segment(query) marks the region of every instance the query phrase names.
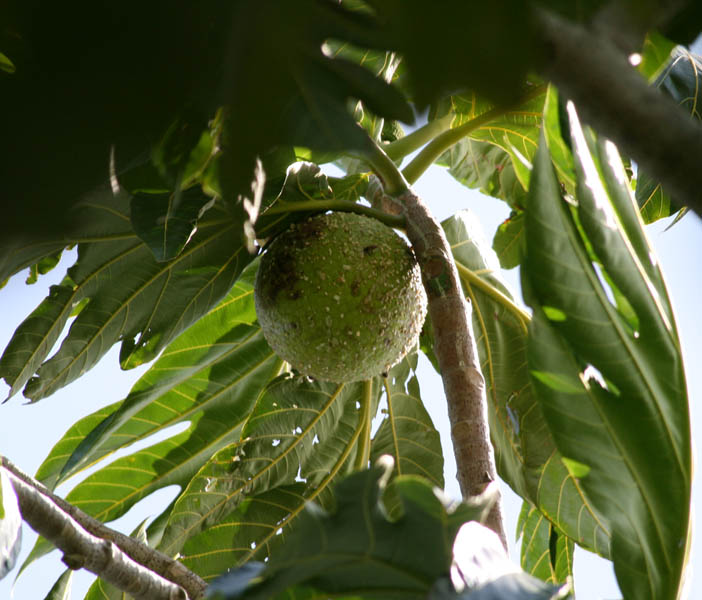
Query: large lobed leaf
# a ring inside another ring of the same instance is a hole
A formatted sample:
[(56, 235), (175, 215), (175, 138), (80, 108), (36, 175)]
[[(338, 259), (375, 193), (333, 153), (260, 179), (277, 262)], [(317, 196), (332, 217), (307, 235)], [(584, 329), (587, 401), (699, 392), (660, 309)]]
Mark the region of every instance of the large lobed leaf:
[(680, 348), (669, 301), (653, 251), (647, 243), (623, 167), (615, 148), (608, 142), (595, 143), (581, 128), (573, 107), (569, 106), (570, 131), (577, 177), (577, 211), (563, 199), (546, 146), (542, 143), (538, 152), (530, 192), (527, 216), (527, 256), (524, 281), (534, 316), (530, 329), (529, 367), (548, 426), (568, 468), (611, 534), (611, 554), (620, 587), (626, 598), (673, 598), (678, 596), (688, 537), (691, 467), (689, 418)]
[[(169, 346), (159, 360), (141, 377), (125, 400), (101, 409), (72, 426), (55, 446), (38, 470), (37, 477), (52, 488), (77, 471), (98, 462), (112, 453), (161, 432), (179, 423), (189, 422), (187, 429), (159, 443), (123, 457), (94, 473), (70, 492), (68, 499), (90, 514), (104, 520), (114, 519), (125, 513), (134, 503), (154, 490), (173, 484), (185, 487), (196, 472), (220, 448), (239, 439), (243, 425), (261, 391), (278, 372), (282, 363), (267, 345), (255, 321), (251, 272), (241, 279), (221, 303)], [(28, 560), (33, 560), (52, 548), (48, 543), (40, 540)]]
[[(211, 210), (186, 247), (175, 259), (159, 263), (149, 249), (131, 230), (128, 196), (106, 194), (86, 203), (88, 212), (96, 215), (95, 229), (87, 239), (78, 243), (78, 258), (61, 285), (52, 287), (48, 297), (18, 328), (0, 360), (0, 373), (11, 386), (11, 395), (24, 386), (24, 394), (33, 401), (44, 398), (72, 381), (94, 366), (113, 344), (121, 342), (120, 362), (125, 369), (151, 360), (174, 338), (216, 304), (227, 292), (251, 258), (242, 243), (236, 222), (220, 210)], [(80, 309), (60, 347), (52, 357), (47, 357), (76, 307)]]
[(270, 384), (258, 401), (247, 421), (239, 442), (225, 448), (213, 456), (193, 478), (175, 505), (160, 544), (160, 549), (169, 555), (178, 552), (189, 538), (218, 523), (236, 508), (244, 499), (281, 486), (292, 486), (299, 477), (318, 487), (341, 468), (352, 452), (365, 426), (364, 412), (377, 402), (379, 392), (377, 384), (361, 382), (349, 384), (314, 382), (302, 377), (283, 375)]

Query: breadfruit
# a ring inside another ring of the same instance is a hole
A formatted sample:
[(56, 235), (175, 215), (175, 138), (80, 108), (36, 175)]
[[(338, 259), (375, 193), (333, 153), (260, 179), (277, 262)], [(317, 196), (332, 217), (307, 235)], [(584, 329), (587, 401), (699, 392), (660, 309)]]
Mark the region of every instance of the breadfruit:
[(376, 219), (352, 213), (338, 212), (318, 215), (294, 225), (274, 239), (262, 257), (255, 284), (255, 307), (265, 338), (276, 353), (303, 374), (322, 380), (341, 382), (365, 380), (387, 371), (403, 357), (416, 342), (426, 316), (426, 299), (416, 258), (406, 242), (394, 231)]

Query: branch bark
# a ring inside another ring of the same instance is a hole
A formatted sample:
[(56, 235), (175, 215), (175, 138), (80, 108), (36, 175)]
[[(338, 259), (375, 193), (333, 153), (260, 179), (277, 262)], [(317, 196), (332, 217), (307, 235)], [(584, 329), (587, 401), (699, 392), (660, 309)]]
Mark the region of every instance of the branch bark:
[[(187, 598), (194, 600), (203, 597), (207, 584), (197, 575), (180, 563), (134, 539), (110, 528), (54, 494), (44, 486), (20, 469), (5, 457), (0, 457), (2, 466), (10, 477), (19, 500), (23, 517), (33, 529), (53, 543), (64, 553), (64, 561), (71, 569), (85, 568), (137, 598)], [(139, 597), (139, 586), (135, 593), (123, 585), (146, 586), (143, 594)], [(165, 593), (170, 595), (154, 595), (154, 593)]]
[[(407, 222), (406, 231), (419, 263), (428, 300), (428, 311), (434, 331), (434, 350), (438, 360), (447, 401), (453, 446), (457, 465), (457, 476), (463, 497), (480, 495), (490, 483), (496, 480), (495, 460), (488, 425), (486, 388), (480, 365), (471, 319), (471, 306), (464, 296), (450, 246), (443, 230), (431, 214), (426, 204), (409, 188), (398, 196), (386, 195), (379, 180), (373, 179), (368, 194), (373, 205), (395, 214), (404, 214)], [(499, 536), (506, 549), (507, 545), (500, 503), (498, 499), (488, 516), (485, 524)]]
[(533, 15), (545, 49), (545, 58), (540, 67), (541, 73), (558, 87), (562, 94), (574, 102), (582, 119), (612, 141), (652, 177), (658, 180), (679, 203), (686, 205), (702, 217), (702, 125), (657, 89), (650, 87), (637, 71), (631, 67), (625, 54), (606, 36), (594, 33), (547, 10), (537, 10)]

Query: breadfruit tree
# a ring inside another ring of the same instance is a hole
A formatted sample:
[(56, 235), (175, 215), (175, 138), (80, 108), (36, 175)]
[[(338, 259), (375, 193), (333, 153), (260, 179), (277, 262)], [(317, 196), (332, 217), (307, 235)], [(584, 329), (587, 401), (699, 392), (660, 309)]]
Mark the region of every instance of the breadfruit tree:
[[(569, 595), (575, 544), (611, 560), (624, 598), (674, 598), (680, 595), (690, 536), (691, 448), (687, 395), (678, 333), (661, 272), (645, 233), (645, 223), (690, 210), (700, 214), (702, 134), (697, 106), (700, 61), (685, 48), (702, 28), (697, 2), (597, 2), (562, 5), (544, 0), (494, 0), (490, 3), (353, 0), (47, 3), (16, 0), (0, 8), (0, 116), (2, 120), (0, 281), (29, 268), (31, 280), (52, 269), (67, 248), (78, 248), (74, 265), (18, 327), (0, 359), (0, 375), (15, 394), (37, 403), (78, 379), (118, 343), (122, 369), (153, 363), (125, 398), (91, 412), (67, 430), (32, 478), (3, 456), (0, 513), (0, 574), (14, 568), (22, 519), (41, 535), (24, 566), (59, 547), (68, 570), (49, 593), (64, 598), (72, 570), (86, 568), (99, 576), (86, 598), (317, 597), (388, 598), (554, 598)], [(490, 249), (475, 234), (478, 224), (463, 210), (439, 224), (411, 186), (435, 163), (462, 183), (509, 205), (512, 216), (498, 228)], [(423, 404), (415, 368), (423, 352), (442, 376), (463, 503), (446, 501), (440, 437)], [(106, 526), (147, 495), (172, 484), (181, 492), (157, 517), (127, 536)], [(497, 475), (522, 498), (520, 567), (507, 561)], [(521, 307), (499, 273), (519, 265), (526, 308)], [(62, 499), (53, 489), (91, 466), (94, 470)], [(181, 422), (188, 427), (152, 445), (133, 446)]]

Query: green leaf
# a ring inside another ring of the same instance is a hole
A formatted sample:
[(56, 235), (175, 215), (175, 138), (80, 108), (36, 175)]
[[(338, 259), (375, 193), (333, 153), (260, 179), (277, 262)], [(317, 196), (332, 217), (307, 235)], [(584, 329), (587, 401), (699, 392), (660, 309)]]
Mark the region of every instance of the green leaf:
[(198, 187), (185, 190), (162, 194), (137, 194), (132, 197), (130, 204), (130, 220), (135, 233), (144, 241), (158, 262), (168, 261), (179, 255), (194, 232), (197, 220), (214, 200), (204, 195)]
[(469, 211), (461, 211), (442, 224), (453, 252), (466, 295), (472, 303), (472, 318), (481, 365), (487, 384), (488, 414), (492, 441), (495, 448), (498, 473), (517, 493), (539, 507), (543, 514), (562, 531), (585, 547), (605, 556), (609, 553), (609, 535), (580, 488), (579, 482), (570, 475), (563, 463), (547, 427), (531, 382), (527, 360), (527, 332), (530, 316), (514, 302), (513, 297), (499, 275), (499, 265), (474, 216)]
[(523, 211), (516, 212), (512, 211), (509, 218), (500, 224), (493, 239), (492, 247), (496, 254), (503, 269), (511, 269), (521, 264), (526, 248), (524, 230), (524, 215)]
[[(114, 343), (121, 341), (120, 361), (123, 368), (130, 368), (151, 360), (176, 336), (214, 306), (228, 290), (251, 258), (238, 235), (236, 221), (231, 220), (219, 209), (211, 210), (183, 252), (172, 261), (160, 264), (130, 228), (128, 200), (122, 196), (113, 198), (96, 198), (89, 208), (99, 215), (93, 236), (78, 245), (78, 261), (68, 272), (68, 276), (18, 328), (0, 360), (0, 373), (11, 386), (11, 393), (16, 393), (25, 381), (24, 394), (33, 401), (46, 397), (92, 368)], [(58, 351), (50, 359), (45, 360), (76, 305), (90, 299), (73, 322)]]
[(306, 504), (313, 500), (322, 506), (326, 506), (333, 501), (331, 489), (342, 477), (358, 467), (358, 454), (363, 452), (364, 437), (369, 435), (370, 416), (377, 411), (377, 389), (371, 381), (364, 384), (365, 397), (362, 401), (362, 413), (351, 438), (345, 442), (332, 437), (320, 441), (319, 435), (312, 440), (316, 450), (300, 468), (298, 481), (289, 485), (279, 486), (255, 495), (250, 494), (239, 503), (234, 510), (219, 521), (216, 526), (207, 528), (187, 541), (180, 553), (184, 564), (209, 581), (232, 567), (253, 560), (266, 560), (288, 537), (295, 528)]
[(63, 251), (61, 250), (52, 255), (46, 256), (41, 259), (35, 264), (30, 267), (30, 273), (26, 280), (26, 284), (30, 285), (36, 283), (40, 275), (43, 275), (51, 271), (60, 261)]
[(381, 496), (392, 467), (392, 461), (385, 460), (381, 465), (348, 477), (335, 488), (336, 509), (330, 513), (312, 504), (308, 504), (295, 531), (268, 562), (260, 580), (243, 593), (224, 597), (271, 598), (287, 589), (289, 593), (300, 585), (311, 586), (325, 595), (373, 598), (387, 597), (399, 588), (403, 598), (425, 598), (434, 581), (448, 572), (453, 558), (452, 545), (460, 526), (468, 520), (480, 518), (489, 502), (487, 498), (451, 507), (444, 505), (429, 483), (422, 479), (409, 476), (397, 477), (391, 486), (402, 507), (402, 515), (397, 521), (389, 521)]
[[(246, 395), (264, 387), (275, 371), (277, 360), (266, 344), (254, 319), (252, 272), (248, 270), (221, 303), (168, 346), (159, 359), (135, 384), (126, 399), (103, 408), (77, 422), (54, 447), (37, 471), (37, 477), (48, 487), (53, 488), (78, 470), (95, 463), (111, 453), (166, 429), (182, 421), (191, 421), (191, 425), (211, 411), (253, 402)], [(244, 415), (249, 411), (243, 406), (240, 412)]]
[(525, 205), (527, 192), (517, 176), (512, 159), (506, 151), (490, 142), (480, 141), (465, 137), (455, 144), (438, 159), (437, 164), (448, 167), (449, 172), (456, 180), (470, 188), (476, 188), (485, 194), (505, 201), (511, 206), (521, 210)]
[[(611, 533), (611, 553), (620, 587), (626, 597), (646, 598), (677, 597), (689, 528), (690, 478), (690, 434), (685, 382), (678, 340), (667, 295), (651, 248), (646, 243), (622, 164), (611, 142), (594, 143), (582, 130), (572, 107), (568, 108), (577, 175), (578, 211), (563, 201), (546, 146), (541, 145), (536, 161), (527, 214), (527, 259), (525, 263), (525, 292), (534, 311), (529, 344), (529, 369), (550, 376), (533, 378), (548, 426), (562, 455), (591, 469), (579, 482), (588, 500)], [(640, 329), (634, 330), (626, 316), (611, 302), (592, 261), (593, 252), (599, 265), (639, 317)], [(567, 317), (563, 321), (548, 321), (540, 307), (545, 305), (560, 309)], [(580, 381), (580, 390), (563, 390), (548, 380)]]
[(544, 581), (552, 583), (564, 583), (573, 573), (573, 556), (574, 546), (573, 541), (560, 533), (544, 516), (541, 511), (525, 500), (520, 516), (517, 531), (521, 538), (520, 559), (522, 568), (528, 573)]
[(373, 440), (371, 448), (371, 463), (375, 463), (382, 455), (389, 455), (394, 458), (396, 475), (417, 475), (425, 478), (440, 489), (444, 488), (444, 478), (443, 471), (444, 463), (439, 434), (425, 408), (421, 398), (419, 384), (415, 374), (417, 354), (405, 358), (393, 368), (384, 380), (387, 409)]
[[(702, 112), (699, 108), (700, 102), (700, 84), (702, 84), (702, 59), (679, 45), (669, 52), (670, 58), (667, 65), (659, 74), (654, 83), (663, 93), (671, 98), (696, 120), (702, 119)], [(645, 223), (650, 223), (678, 212), (682, 207), (662, 189), (659, 183), (650, 178), (645, 172), (639, 170), (637, 174), (636, 199), (641, 211), (641, 215)]]
[(4, 53), (0, 52), (0, 70), (6, 73), (11, 74), (15, 73), (16, 69), (15, 65), (13, 63)]
[(72, 579), (74, 571), (70, 569), (66, 569), (58, 579), (45, 598), (45, 600), (70, 600), (71, 596)]
[(675, 47), (675, 43), (661, 35), (659, 32), (653, 31), (647, 33), (641, 54), (641, 62), (638, 68), (639, 72), (650, 81), (656, 78), (659, 73), (665, 66), (668, 62), (671, 53)]
[(263, 560), (271, 555), (272, 549), (286, 542), (290, 529), (308, 501), (306, 493), (310, 491), (306, 481), (274, 488), (257, 495), (249, 495), (230, 513), (214, 526), (204, 530), (187, 541), (180, 553), (180, 560), (188, 567), (208, 582), (212, 580), (236, 566), (242, 565), (251, 560)]
[[(128, 600), (132, 597), (111, 584), (98, 577), (92, 584), (83, 600)], [(143, 544), (148, 546), (148, 542), (146, 532), (146, 524), (144, 520), (130, 534), (130, 536)]]
[[(492, 144), (500, 148), (510, 156), (515, 175), (524, 190), (528, 188), (531, 160), (537, 147), (546, 96), (546, 87), (543, 92), (517, 106), (506, 109), (504, 113), (472, 130), (468, 135), (471, 139)], [(453, 114), (452, 129), (465, 125), (495, 107), (474, 93), (469, 94), (453, 95), (439, 103), (433, 112), (433, 118), (440, 118), (447, 114)], [(498, 155), (490, 157), (489, 161), (496, 165)], [(502, 188), (507, 192), (508, 187), (503, 184)]]
[(379, 395), (377, 383), (372, 385), (371, 398), (365, 398), (366, 383), (338, 384), (311, 381), (303, 377), (284, 375), (273, 381), (258, 400), (241, 434), (241, 440), (215, 454), (193, 478), (174, 507), (159, 548), (167, 554), (178, 552), (189, 538), (218, 523), (234, 510), (244, 499), (281, 486), (294, 485), (298, 471), (303, 479), (317, 487), (342, 466), (355, 448), (355, 444), (365, 427), (365, 420), (361, 418), (363, 405)]

